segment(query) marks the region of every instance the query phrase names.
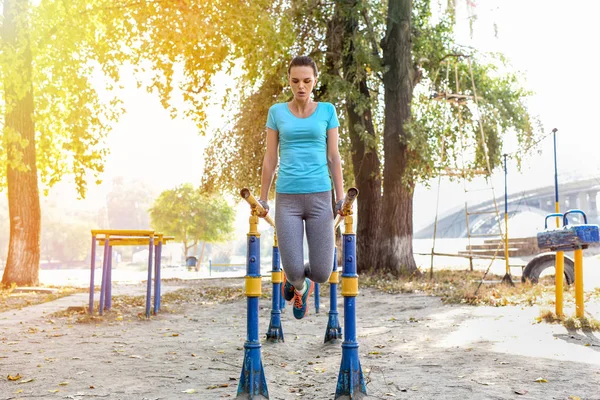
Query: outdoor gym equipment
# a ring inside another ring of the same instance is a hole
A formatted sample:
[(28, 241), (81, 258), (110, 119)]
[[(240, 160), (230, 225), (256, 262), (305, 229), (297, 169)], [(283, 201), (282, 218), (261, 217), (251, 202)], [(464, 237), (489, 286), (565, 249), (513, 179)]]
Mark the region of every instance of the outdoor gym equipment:
[[(599, 231), (598, 225), (587, 223), (587, 216), (582, 210), (576, 209), (572, 209), (563, 214), (559, 213), (553, 213), (546, 216), (545, 221), (545, 230), (537, 234), (538, 247), (542, 249), (548, 248), (552, 251), (556, 251), (556, 313), (559, 317), (563, 315), (563, 288), (564, 266), (564, 251), (573, 250), (574, 254), (576, 317), (581, 318), (584, 316), (583, 269), (583, 249), (586, 249), (590, 244), (600, 242)], [(563, 226), (552, 229), (548, 229), (548, 218), (552, 217), (562, 218)], [(570, 214), (581, 214), (585, 224), (569, 224), (567, 216)]]
[[(152, 275), (154, 271), (154, 298), (153, 311), (156, 315), (160, 308), (160, 301), (161, 281), (160, 274), (162, 247), (163, 243), (175, 238), (148, 230), (91, 230), (92, 240), (90, 276), (89, 313), (93, 315), (94, 297), (95, 263), (96, 259), (96, 243), (104, 247), (104, 253), (101, 280), (101, 286), (98, 313), (103, 316), (104, 310), (110, 310), (112, 303), (112, 250), (113, 246), (148, 245), (149, 252), (148, 263), (148, 271), (146, 301), (146, 317), (149, 318), (151, 311)], [(153, 264), (153, 256), (155, 261)]]
[[(247, 340), (244, 345), (244, 359), (237, 394), (238, 398), (269, 398), (267, 385), (261, 355), (261, 347), (258, 337), (259, 298), (262, 293), (260, 267), (260, 234), (257, 229), (260, 215), (264, 215), (264, 210), (247, 189), (242, 189), (241, 196), (251, 205), (250, 227), (248, 235), (247, 258), (247, 272), (245, 286), (245, 293), (247, 297)], [(356, 236), (353, 230), (352, 204), (358, 194), (358, 190), (353, 188), (348, 191), (343, 208), (345, 216), (336, 218), (336, 228), (343, 218), (345, 225), (345, 232), (343, 236), (343, 255), (344, 265), (342, 277), (342, 294), (344, 298), (344, 341), (342, 345), (342, 357), (336, 390), (335, 399), (343, 398), (359, 398), (367, 392), (358, 355), (358, 346), (356, 330), (356, 309), (355, 298), (358, 294), (358, 276), (356, 272)], [(274, 246), (272, 279), (273, 283), (272, 316), (267, 338), (283, 342), (283, 333), (281, 329), (280, 313), (282, 272), (279, 266), (279, 255)], [(342, 334), (337, 319), (336, 300), (334, 296), (337, 290), (333, 289), (328, 325), (326, 333), (326, 343), (329, 335), (331, 340)], [(334, 279), (336, 285), (339, 272), (335, 269), (330, 278), (330, 284)], [(271, 226), (275, 226), (270, 216), (263, 217)]]

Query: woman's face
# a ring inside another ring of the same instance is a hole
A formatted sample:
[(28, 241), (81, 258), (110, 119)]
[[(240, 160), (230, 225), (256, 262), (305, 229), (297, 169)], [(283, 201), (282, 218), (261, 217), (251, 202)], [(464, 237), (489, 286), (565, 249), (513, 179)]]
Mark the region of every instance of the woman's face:
[(289, 75), (289, 83), (295, 99), (305, 101), (310, 98), (311, 93), (316, 83), (316, 79), (312, 67), (308, 66), (295, 66), (291, 68)]

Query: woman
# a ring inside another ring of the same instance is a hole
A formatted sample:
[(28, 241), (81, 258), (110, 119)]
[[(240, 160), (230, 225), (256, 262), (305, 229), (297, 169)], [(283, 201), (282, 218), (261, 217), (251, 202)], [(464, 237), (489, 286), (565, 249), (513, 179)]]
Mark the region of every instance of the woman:
[[(294, 97), (290, 102), (274, 104), (269, 110), (267, 122), (267, 147), (263, 163), (260, 202), (268, 213), (269, 207), (267, 201), (270, 188), (278, 161), (278, 148), (280, 162), (276, 187), (276, 210), (275, 221), (282, 264), (286, 277), (283, 292), (284, 298), (289, 301), (293, 300), (293, 314), (299, 320), (307, 314), (307, 301), (314, 287), (314, 282), (322, 283), (327, 281), (332, 271), (334, 252), (333, 214), (331, 207), (331, 185), (332, 179), (337, 201), (336, 212), (340, 212), (344, 194), (341, 164), (338, 146), (338, 131), (339, 123), (334, 106), (330, 103), (314, 102), (310, 96), (318, 76), (316, 64), (309, 56), (298, 56), (291, 61), (288, 71), (288, 80)], [(305, 229), (308, 244), (309, 262), (304, 265), (303, 254), (303, 239)]]

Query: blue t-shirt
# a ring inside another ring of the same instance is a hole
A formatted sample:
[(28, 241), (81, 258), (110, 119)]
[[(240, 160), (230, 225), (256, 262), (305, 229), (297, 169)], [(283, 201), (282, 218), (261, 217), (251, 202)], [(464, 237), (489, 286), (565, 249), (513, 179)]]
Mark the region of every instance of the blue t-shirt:
[(287, 103), (279, 103), (270, 107), (266, 126), (278, 132), (279, 140), (279, 154), (280, 162), (276, 187), (276, 193), (296, 194), (314, 193), (328, 191), (332, 188), (327, 159), (327, 130), (340, 127), (335, 108), (331, 103), (319, 102), (313, 114), (305, 118), (299, 118), (292, 114)]

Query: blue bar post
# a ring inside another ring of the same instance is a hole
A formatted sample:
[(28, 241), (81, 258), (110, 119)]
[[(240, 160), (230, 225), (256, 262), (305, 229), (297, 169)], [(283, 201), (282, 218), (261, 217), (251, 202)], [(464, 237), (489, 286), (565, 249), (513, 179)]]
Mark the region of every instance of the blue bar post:
[(154, 244), (154, 237), (150, 235), (149, 244), (148, 270), (147, 282), (146, 305), (146, 318), (150, 318), (151, 306), (152, 279), (153, 260)]
[(328, 314), (328, 322), (325, 335), (324, 343), (336, 340), (342, 338), (342, 329), (339, 321), (337, 307), (337, 285), (338, 287), (337, 278), (338, 274), (337, 255), (337, 248), (334, 248), (334, 256), (332, 276), (330, 279), (330, 310)]
[[(246, 292), (247, 300), (247, 340), (244, 345), (244, 360), (237, 392), (237, 396), (242, 396), (248, 394), (242, 398), (252, 399), (256, 396), (263, 396), (268, 399), (269, 397), (268, 392), (261, 355), (261, 345), (259, 341), (259, 307), (260, 285), (261, 274), (260, 271), (260, 239), (256, 227), (258, 223), (258, 217), (253, 214), (250, 218), (250, 232), (248, 235), (247, 258)], [(256, 282), (258, 282), (258, 287), (255, 287)]]
[[(347, 233), (343, 235), (343, 245), (344, 265), (342, 277), (342, 294), (344, 297), (344, 336), (345, 340), (342, 344), (342, 357), (335, 396), (335, 399), (346, 398), (357, 399), (362, 397), (361, 393), (366, 396), (367, 392), (359, 359), (357, 336), (356, 329), (356, 297), (358, 293), (358, 276), (356, 272), (356, 235), (353, 233)], [(347, 216), (345, 223), (347, 232), (352, 229), (352, 218)]]
[(99, 306), (99, 315), (103, 315), (103, 313), (105, 306), (105, 297), (107, 281), (107, 275), (109, 252), (109, 239), (108, 234), (105, 238), (104, 247), (103, 260), (102, 275), (100, 295)]
[(91, 261), (90, 264), (90, 282), (89, 305), (89, 312), (91, 316), (93, 314), (94, 296), (94, 289), (95, 281), (94, 283), (95, 273), (96, 249), (96, 236), (92, 235)]
[(160, 238), (155, 248), (155, 260), (154, 297), (154, 315), (157, 315), (160, 308), (161, 284), (161, 267), (162, 245), (162, 238)]
[(266, 336), (268, 340), (275, 342), (284, 341), (284, 335), (281, 324), (281, 311), (280, 307), (282, 295), (281, 291), (282, 281), (282, 273), (280, 265), (280, 260), (279, 251), (277, 243), (277, 238), (275, 233), (272, 257), (272, 281), (273, 285), (272, 305), (271, 318), (268, 330)]
[(109, 255), (108, 259), (107, 278), (107, 284), (105, 287), (106, 291), (105, 304), (106, 304), (105, 309), (110, 310), (112, 306), (112, 267), (113, 249), (111, 245), (109, 245)]

